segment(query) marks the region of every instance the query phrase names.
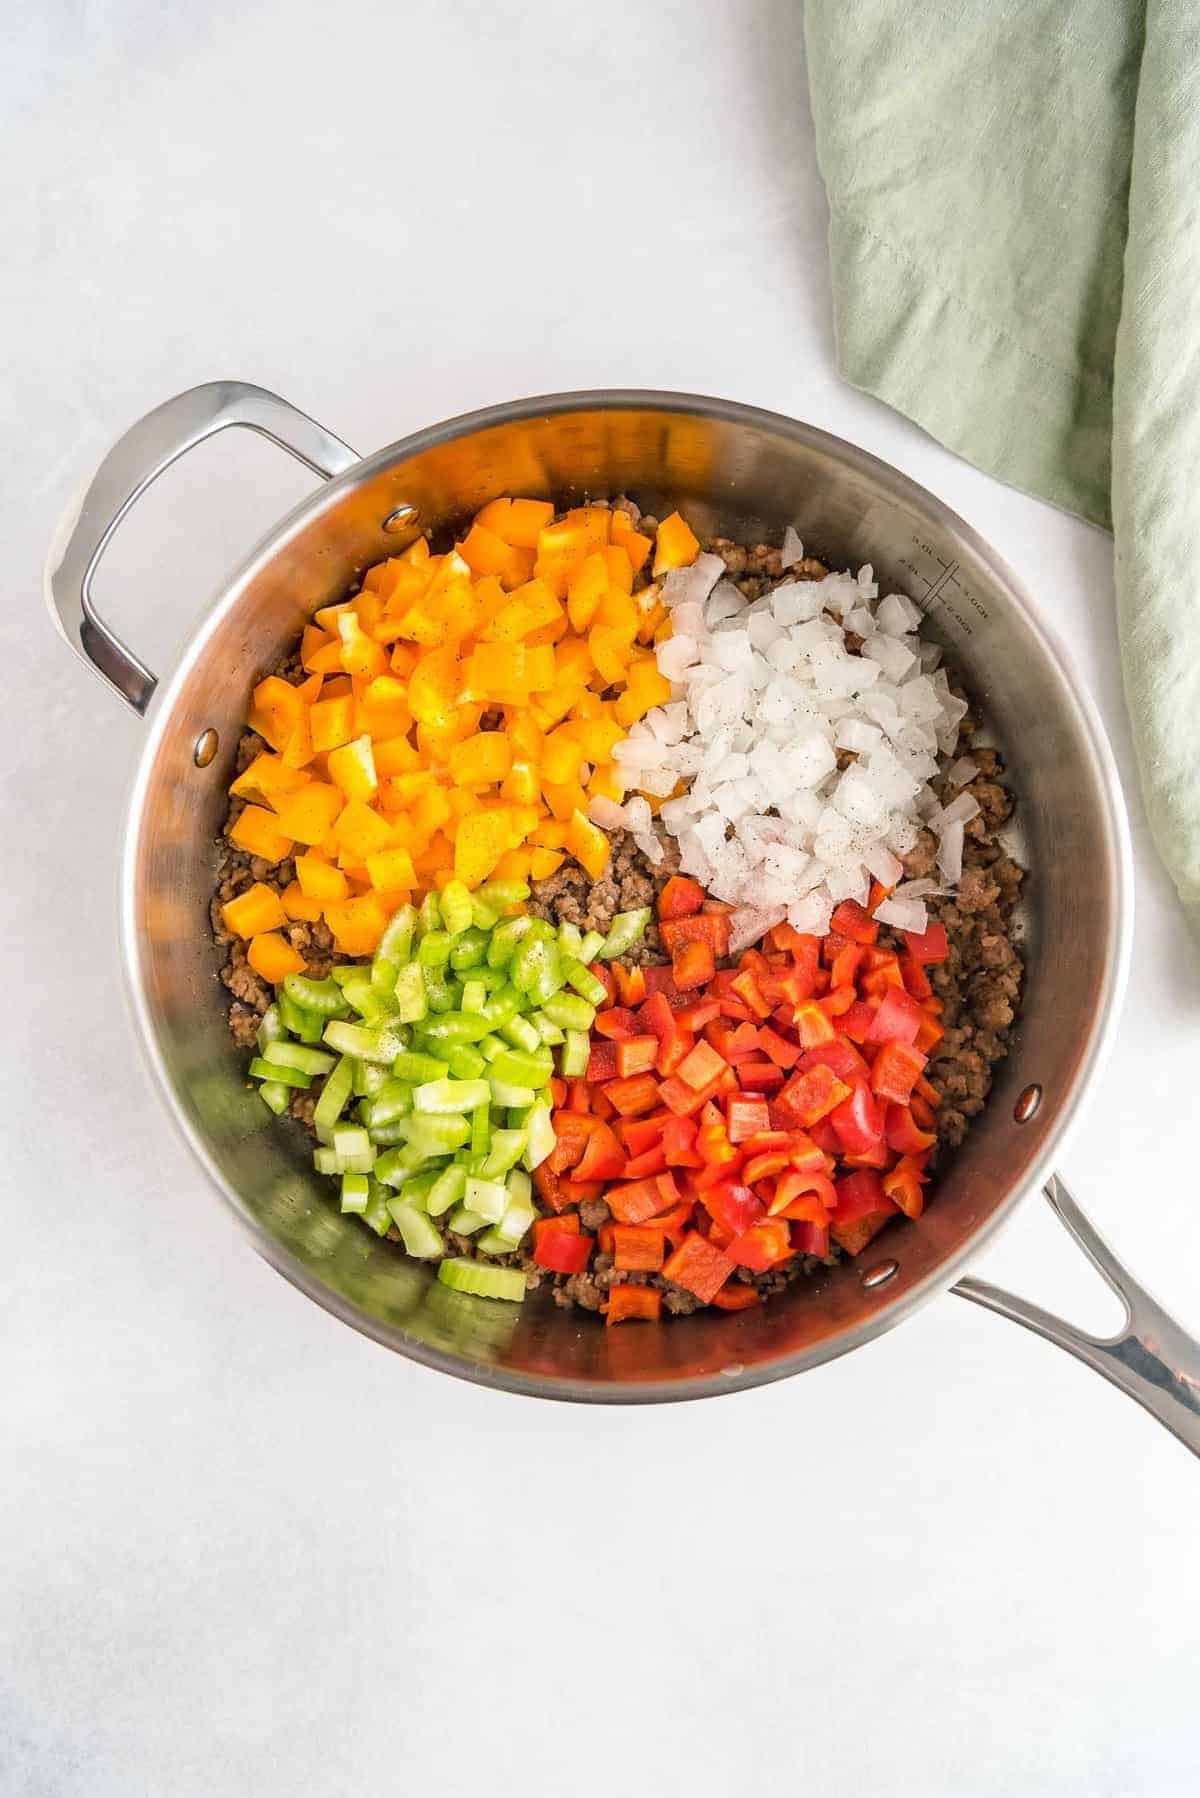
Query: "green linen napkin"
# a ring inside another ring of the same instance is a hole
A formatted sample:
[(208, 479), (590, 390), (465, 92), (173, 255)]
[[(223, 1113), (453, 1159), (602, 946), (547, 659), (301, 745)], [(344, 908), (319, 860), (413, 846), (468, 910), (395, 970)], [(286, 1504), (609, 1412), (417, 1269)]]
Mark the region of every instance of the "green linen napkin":
[(1113, 529), (1124, 679), (1150, 824), (1194, 925), (1200, 919), (1200, 0), (806, 0), (809, 77), (820, 164), (828, 191), (833, 290), (840, 366), (847, 379), (902, 410), (948, 446), (1004, 480)]

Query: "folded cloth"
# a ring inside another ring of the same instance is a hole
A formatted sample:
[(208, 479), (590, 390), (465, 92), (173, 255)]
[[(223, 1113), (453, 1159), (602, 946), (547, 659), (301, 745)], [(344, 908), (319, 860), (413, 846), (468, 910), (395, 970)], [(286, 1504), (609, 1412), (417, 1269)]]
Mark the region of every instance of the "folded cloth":
[(1114, 531), (1120, 636), (1126, 692), (1151, 828), (1193, 924), (1200, 928), (1200, 4), (1192, 0), (806, 0), (809, 79), (820, 163), (829, 196), (832, 276), (840, 369), (850, 381), (889, 402), (979, 467)]

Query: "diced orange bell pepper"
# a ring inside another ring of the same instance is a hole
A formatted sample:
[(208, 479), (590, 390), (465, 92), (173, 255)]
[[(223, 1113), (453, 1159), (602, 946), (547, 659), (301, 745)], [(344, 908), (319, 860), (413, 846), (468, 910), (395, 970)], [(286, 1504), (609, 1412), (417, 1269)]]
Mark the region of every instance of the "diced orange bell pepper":
[(268, 676), (254, 688), (249, 718), (250, 727), (263, 736), (273, 749), (283, 752), (299, 723), (305, 705), (297, 688), (279, 676)]
[(489, 502), (477, 515), (477, 522), (487, 527), (515, 547), (536, 549), (539, 533), (553, 520), (554, 508), (551, 502), (522, 498), (503, 498)]
[(632, 662), (627, 671), (625, 691), (618, 698), (614, 707), (617, 721), (627, 728), (656, 706), (668, 703), (671, 697), (671, 682), (660, 674), (653, 657), (645, 657)]
[(373, 742), (373, 754), (377, 776), (384, 777), (405, 774), (421, 767), (421, 758), (406, 736), (396, 736)]
[(452, 815), (452, 796), (436, 786), (428, 786), (419, 794), (414, 804), (412, 815), (414, 825), (421, 836), (428, 840), (450, 820)]
[(281, 756), (264, 750), (255, 759), (232, 783), (229, 789), (231, 795), (242, 797), (252, 794), (268, 799), (273, 793), (297, 791), (311, 777), (305, 770), (288, 767)]
[(561, 852), (537, 847), (532, 850), (530, 858), (530, 875), (533, 880), (538, 881), (546, 879), (553, 875), (562, 864), (565, 858)]
[(499, 880), (519, 881), (524, 882), (530, 878), (532, 856), (534, 852), (524, 848), (517, 847), (506, 850), (498, 860), (493, 871), (494, 877)]
[(280, 983), (289, 973), (302, 973), (306, 965), (303, 957), (277, 932), (272, 931), (253, 937), (247, 951), (247, 962), (260, 977), (274, 984)]
[(695, 559), (699, 551), (699, 541), (679, 513), (675, 511), (659, 524), (655, 545), (655, 553), (652, 572), (656, 579), (673, 569), (690, 565)]
[(588, 646), (594, 665), (605, 686), (624, 684), (627, 665), (631, 658), (634, 631), (611, 626), (593, 625), (588, 634)]
[(263, 807), (247, 805), (227, 833), (233, 843), (248, 854), (261, 857), (269, 862), (276, 862), (290, 854), (294, 839), (285, 833), (275, 815)]
[(590, 821), (581, 809), (575, 809), (568, 820), (567, 835), (567, 847), (594, 881), (600, 879), (608, 863), (610, 851), (609, 841), (604, 831)]
[(305, 896), (298, 880), (289, 883), (280, 896), (281, 904), (287, 919), (291, 921), (312, 923), (319, 921), (322, 915), (322, 908), (319, 902)]
[(356, 696), (355, 716), (356, 734), (366, 734), (376, 740), (406, 735), (414, 720), (408, 706), (406, 684), (390, 672), (376, 677), (366, 683), (361, 693)]
[(413, 891), (418, 886), (412, 860), (407, 849), (400, 847), (390, 847), (366, 858), (367, 871), (373, 886), (380, 892)]
[[(567, 824), (575, 810), (585, 814), (588, 802), (586, 795), (578, 782), (552, 783), (542, 780), (543, 796), (555, 819)], [(562, 846), (566, 846), (565, 834)], [(549, 843), (542, 846), (558, 846)]]
[(555, 730), (546, 738), (541, 760), (541, 772), (543, 779), (557, 785), (562, 785), (577, 778), (585, 756), (583, 748), (574, 732), (566, 725)]
[(312, 745), (315, 753), (323, 753), (344, 745), (353, 738), (355, 723), (355, 702), (352, 694), (344, 697), (324, 698), (312, 706), (310, 714), (310, 728)]
[(222, 906), (221, 915), (226, 928), (243, 938), (250, 938), (259, 934), (276, 930), (286, 923), (287, 915), (277, 893), (260, 881)]
[(501, 608), (494, 614), (481, 633), (481, 641), (519, 641), (548, 625), (556, 623), (563, 615), (563, 605), (544, 581), (534, 578), (516, 589)]
[(535, 805), (540, 797), (540, 784), (537, 771), (529, 762), (514, 761), (500, 788), (501, 797), (521, 805)]
[(304, 854), (296, 857), (295, 864), (298, 883), (304, 895), (309, 899), (321, 905), (343, 899), (348, 894), (348, 884), (345, 874), (314, 854)]
[(330, 752), (328, 758), (328, 771), (332, 782), (339, 787), (347, 799), (372, 799), (377, 791), (378, 781), (370, 736), (362, 735), (351, 742)]
[(388, 921), (387, 915), (374, 894), (365, 894), (326, 906), (325, 918), (339, 949), (349, 956), (364, 956), (375, 952)]
[(501, 856), (509, 846), (510, 821), (506, 810), (478, 811), (462, 819), (456, 832), (454, 865), (456, 877), (471, 887), (475, 887), (492, 873)]
[(347, 853), (364, 866), (368, 858), (388, 847), (391, 842), (391, 828), (380, 815), (363, 801), (352, 800), (347, 802), (338, 819), (336, 833), (340, 851)]
[(508, 773), (512, 764), (512, 752), (508, 739), (502, 731), (486, 731), (452, 747), (449, 758), (449, 769), (452, 780), (459, 786), (500, 782)]
[(567, 612), (572, 629), (582, 634), (590, 626), (610, 584), (610, 577), (605, 555), (602, 551), (595, 551), (585, 558), (569, 582), (567, 598)]
[(311, 779), (304, 787), (294, 794), (280, 795), (273, 802), (280, 827), (292, 838), (310, 846), (320, 843), (329, 832), (344, 807), (345, 796), (338, 786)]
[(436, 726), (445, 724), (452, 716), (460, 686), (460, 672), (456, 652), (452, 647), (434, 650), (422, 656), (413, 668), (408, 685), (408, 704), (413, 716), (418, 722)]

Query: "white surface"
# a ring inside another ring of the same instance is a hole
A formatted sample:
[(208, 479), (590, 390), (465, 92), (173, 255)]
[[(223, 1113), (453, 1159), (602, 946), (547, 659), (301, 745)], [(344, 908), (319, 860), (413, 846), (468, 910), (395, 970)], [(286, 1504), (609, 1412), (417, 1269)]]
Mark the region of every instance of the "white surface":
[[(793, 1381), (708, 1406), (586, 1412), (492, 1395), (406, 1365), (330, 1319), (261, 1264), (219, 1213), (132, 1061), (114, 953), (114, 843), (140, 727), (55, 640), (41, 606), (38, 571), (60, 509), (118, 432), (169, 393), (223, 374), (274, 386), (364, 450), (470, 406), (540, 390), (636, 383), (725, 394), (805, 417), (885, 456), (959, 508), (1041, 596), (1102, 706), (1132, 798), (1140, 907), (1131, 991), (1117, 1049), (1062, 1169), (1092, 1214), (1161, 1298), (1200, 1326), (1195, 1114), (1197, 966), (1137, 809), (1113, 637), (1109, 541), (983, 477), (835, 377), (827, 287), (824, 201), (814, 161), (796, 0), (616, 0), (596, 11), (529, 0), (162, 5), (50, 1), (7, 12), (0, 98), (4, 147), (0, 520), (8, 585), (3, 616), (4, 997), (0, 1449), (0, 1790), (6, 1798), (215, 1798), (392, 1790), (425, 1794), (802, 1791), (827, 1795), (1179, 1795), (1196, 1790), (1197, 1462), (1106, 1384), (1023, 1332), (949, 1298), (860, 1354)], [(268, 446), (225, 437), (165, 480), (114, 549), (102, 586), (134, 645), (159, 667), (224, 569), (305, 485)], [(979, 1270), (1094, 1323), (1108, 1305), (1035, 1198)]]

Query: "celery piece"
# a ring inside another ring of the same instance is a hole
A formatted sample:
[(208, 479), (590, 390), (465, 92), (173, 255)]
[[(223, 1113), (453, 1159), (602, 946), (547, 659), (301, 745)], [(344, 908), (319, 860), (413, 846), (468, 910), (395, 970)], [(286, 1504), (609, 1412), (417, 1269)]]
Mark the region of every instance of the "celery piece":
[(376, 1158), (376, 1153), (366, 1130), (360, 1126), (340, 1123), (333, 1128), (333, 1149), (338, 1159), (339, 1171), (364, 1174), (372, 1171)]
[(482, 1229), (492, 1221), (469, 1208), (464, 1204), (460, 1204), (447, 1218), (448, 1228), (461, 1235), (470, 1235)]
[(510, 964), (517, 950), (530, 931), (533, 921), (530, 915), (522, 914), (497, 925), (491, 934), (487, 952), (487, 964), (494, 968), (504, 968)]
[(510, 982), (520, 993), (527, 993), (550, 977), (556, 977), (560, 959), (557, 943), (552, 940), (548, 942), (530, 931), (525, 937), (513, 958), (509, 970)]
[(477, 966), (485, 962), (490, 942), (488, 933), (472, 925), (457, 936), (451, 950), (450, 965), (455, 971), (463, 971)]
[(521, 1108), (533, 1105), (537, 1097), (537, 1091), (530, 1086), (507, 1083), (493, 1078), (489, 1078), (491, 1101), (494, 1106), (510, 1108)]
[(491, 931), (499, 921), (500, 911), (481, 898), (478, 893), (474, 893), (471, 897), (473, 926), (483, 931)]
[(579, 947), (577, 959), (585, 965), (596, 959), (605, 939), (601, 933), (593, 930), (586, 932)]
[(579, 927), (565, 918), (558, 924), (557, 941), (563, 956), (578, 958), (583, 938)]
[(352, 1091), (355, 1064), (351, 1058), (343, 1056), (326, 1079), (324, 1087), (314, 1106), (313, 1122), (318, 1135), (323, 1140), (332, 1130), (349, 1099)]
[(452, 1207), (462, 1202), (466, 1184), (467, 1174), (465, 1168), (456, 1164), (450, 1164), (437, 1173), (434, 1182), (426, 1198), (426, 1208), (431, 1216), (439, 1216)]
[(337, 1153), (331, 1147), (323, 1145), (313, 1150), (313, 1165), (317, 1173), (328, 1176), (335, 1176), (339, 1173)]
[(420, 1169), (429, 1156), (411, 1143), (406, 1142), (399, 1146), (389, 1149), (377, 1159), (373, 1173), (376, 1180), (387, 1186), (398, 1189)]
[(530, 1020), (542, 1043), (551, 1046), (560, 1045), (564, 1040), (564, 1033), (562, 1029), (546, 1018), (542, 1012), (538, 1011), (531, 1016)]
[(448, 933), (442, 930), (435, 930), (429, 932), (421, 938), (417, 951), (417, 959), (424, 967), (439, 968), (448, 965), (452, 946), (452, 939)]
[(446, 1078), (436, 1078), (417, 1086), (414, 1095), (414, 1109), (419, 1114), (462, 1114), (473, 1110), (479, 1105), (489, 1102), (488, 1081), (481, 1079), (458, 1081)]
[(429, 1020), (423, 1028), (424, 1041), (439, 1048), (459, 1044), (476, 1043), (490, 1034), (491, 1026), (487, 1018), (481, 1013), (469, 1013), (465, 1011), (450, 1011)]
[(315, 1044), (320, 1042), (325, 1020), (324, 1014), (305, 1010), (289, 997), (285, 990), (278, 995), (277, 1002), (280, 1018), (288, 1031), (304, 1043)]
[(508, 1106), (504, 1108), (504, 1127), (517, 1130), (526, 1130), (527, 1126), (529, 1110), (537, 1097), (536, 1093), (533, 1099), (521, 1106)]
[(498, 1267), (473, 1260), (467, 1257), (453, 1257), (442, 1260), (438, 1270), (438, 1280), (455, 1291), (491, 1299), (518, 1301), (524, 1298), (525, 1291), (525, 1275), (520, 1269)]
[(444, 1246), (440, 1234), (425, 1214), (416, 1207), (399, 1197), (387, 1199), (387, 1209), (400, 1234), (405, 1251), (412, 1257), (420, 1259), (436, 1259), (444, 1253)]
[(353, 1213), (361, 1215), (366, 1211), (370, 1194), (370, 1183), (366, 1174), (347, 1173), (342, 1175), (340, 1208), (343, 1213)]
[(591, 959), (610, 960), (624, 953), (642, 938), (651, 916), (651, 909), (647, 907), (616, 914), (602, 946)]
[(259, 1096), (276, 1117), (286, 1112), (290, 1104), (291, 1090), (285, 1083), (266, 1079), (258, 1088)]
[(508, 1204), (508, 1192), (501, 1181), (468, 1175), (464, 1197), (465, 1207), (493, 1223), (498, 1222)]
[(589, 1031), (595, 1018), (595, 1006), (575, 993), (559, 992), (547, 999), (542, 1008), (548, 1019), (565, 1029)]
[(603, 984), (582, 961), (566, 960), (563, 965), (566, 984), (570, 986), (587, 1002), (596, 1008), (606, 1003), (608, 995), (607, 989)]
[(339, 986), (344, 987), (347, 983), (365, 977), (369, 971), (364, 964), (357, 962), (347, 962), (334, 965), (330, 970), (329, 979)]
[(402, 1023), (414, 1023), (426, 1018), (428, 1008), (425, 985), (421, 967), (414, 963), (410, 963), (400, 969), (395, 984), (393, 996), (397, 1006), (397, 1016)]
[(518, 1245), (504, 1236), (498, 1224), (480, 1233), (476, 1239), (474, 1247), (482, 1254), (496, 1257), (513, 1253)]
[(426, 894), (419, 909), (417, 921), (417, 938), (442, 927), (442, 919), (437, 891), (431, 888)]
[(529, 1174), (521, 1168), (513, 1167), (505, 1178), (511, 1202), (532, 1202), (532, 1181)]
[(404, 904), (396, 910), (384, 931), (371, 965), (370, 978), (372, 986), (385, 993), (393, 992), (400, 968), (409, 961), (417, 916), (415, 909), (409, 904)]
[(565, 1041), (560, 1053), (559, 1068), (564, 1078), (582, 1078), (586, 1076), (590, 1055), (590, 1040), (588, 1032), (570, 1029), (565, 1032)]
[(303, 1090), (311, 1086), (311, 1076), (296, 1068), (279, 1065), (261, 1057), (255, 1057), (250, 1062), (248, 1072), (253, 1078), (282, 1084), (286, 1086)]
[(525, 882), (518, 880), (490, 879), (482, 884), (477, 893), (489, 904), (504, 909), (520, 903), (529, 897), (531, 889)]
[(272, 1003), (262, 1017), (256, 1033), (256, 1041), (260, 1054), (265, 1054), (268, 1045), (286, 1040), (287, 1030), (281, 1018), (278, 1003)]
[(536, 1207), (528, 1196), (514, 1196), (510, 1187), (508, 1204), (497, 1228), (506, 1240), (513, 1246), (518, 1245), (528, 1231), (538, 1214)]
[(484, 1074), (487, 1064), (477, 1049), (462, 1043), (446, 1049), (446, 1061), (450, 1073), (455, 1079), (464, 1080), (478, 1078)]
[(527, 1170), (532, 1171), (554, 1151), (556, 1141), (550, 1108), (542, 1101), (531, 1106), (527, 1124), (528, 1142), (522, 1163)]
[(394, 1123), (410, 1114), (414, 1106), (414, 1087), (409, 1080), (389, 1078), (364, 1108), (363, 1120), (371, 1129)]
[(324, 1040), (339, 1052), (373, 1062), (391, 1064), (405, 1047), (403, 1041), (394, 1030), (385, 1028), (376, 1030), (334, 1019), (325, 1026)]
[(542, 1045), (542, 1039), (536, 1027), (530, 1019), (517, 1015), (499, 1027), (496, 1033), (513, 1047), (530, 1052), (536, 1051)]
[(499, 1128), (493, 1130), (490, 1148), (481, 1170), (482, 1177), (491, 1180), (497, 1180), (516, 1165), (524, 1151), (527, 1140), (527, 1130)]
[(411, 1176), (400, 1189), (399, 1196), (404, 1202), (412, 1205), (419, 1210), (427, 1210), (427, 1198), (440, 1175), (440, 1170), (436, 1167)]
[(406, 1142), (407, 1136), (404, 1116), (387, 1123), (368, 1125), (368, 1133), (372, 1142), (380, 1147), (391, 1147)]
[(391, 1216), (387, 1206), (388, 1194), (372, 1180), (370, 1195), (366, 1209), (362, 1215), (362, 1221), (379, 1236), (385, 1235), (391, 1226)]
[(456, 1009), (458, 1005), (459, 988), (457, 982), (448, 981), (442, 968), (426, 964), (418, 964), (421, 973), (430, 1010), (436, 1013), (446, 1013)]
[(472, 912), (471, 893), (464, 883), (452, 878), (440, 892), (440, 909), (442, 922), (449, 935), (456, 937), (467, 931), (472, 925)]
[(505, 1053), (507, 1045), (497, 1035), (487, 1034), (477, 1042), (476, 1046), (486, 1063), (490, 1063), (499, 1055)]
[(489, 1030), (494, 1031), (517, 1015), (522, 1008), (521, 994), (508, 982), (491, 992), (487, 1002), (479, 1015), (487, 1021)]
[(482, 982), (470, 979), (466, 979), (463, 984), (462, 997), (462, 1010), (467, 1013), (478, 1013), (480, 1009), (487, 1001), (487, 989)]
[(395, 1077), (402, 1080), (417, 1083), (436, 1080), (445, 1076), (449, 1070), (446, 1062), (430, 1055), (406, 1051), (399, 1054), (393, 1064), (392, 1072)]
[(539, 1042), (533, 1052), (508, 1048), (490, 1063), (489, 1076), (504, 1083), (538, 1088), (546, 1084), (553, 1074), (553, 1051)]
[(345, 1016), (346, 1005), (341, 987), (332, 979), (316, 980), (294, 973), (286, 976), (283, 985), (284, 991), (295, 1004), (306, 1010), (317, 1012), (330, 1017)]
[(489, 1100), (476, 1108), (471, 1114), (469, 1139), (472, 1156), (484, 1156), (489, 1149), (491, 1136), (490, 1107), (490, 1092)]
[(274, 1065), (294, 1068), (311, 1076), (328, 1073), (335, 1065), (336, 1057), (302, 1044), (280, 1040), (271, 1044), (264, 1057)]
[(421, 1149), (426, 1157), (448, 1154), (465, 1145), (471, 1139), (472, 1125), (465, 1116), (450, 1114), (420, 1115), (415, 1113), (403, 1121), (408, 1145)]

